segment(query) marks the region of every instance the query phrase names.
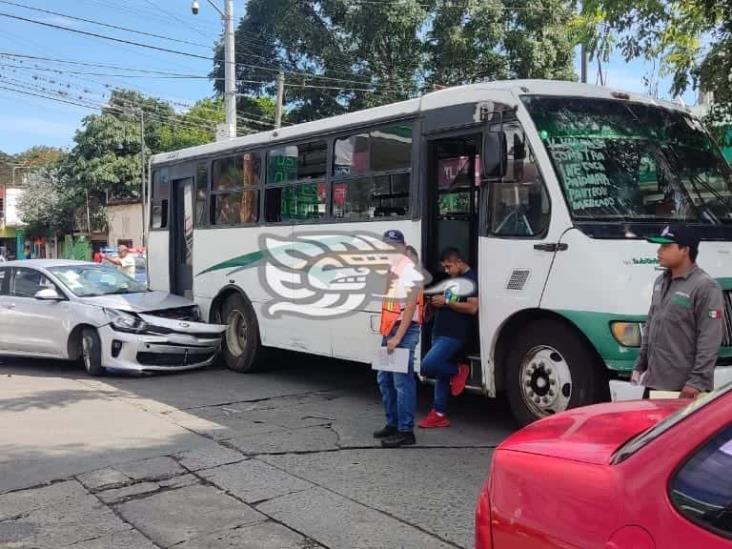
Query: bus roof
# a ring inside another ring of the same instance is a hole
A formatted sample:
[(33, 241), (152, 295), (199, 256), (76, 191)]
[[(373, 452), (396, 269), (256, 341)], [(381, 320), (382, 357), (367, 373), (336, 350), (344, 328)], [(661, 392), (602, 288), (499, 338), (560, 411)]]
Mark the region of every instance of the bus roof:
[(153, 164), (176, 163), (186, 159), (217, 154), (233, 149), (291, 140), (310, 135), (325, 134), (384, 120), (407, 118), (421, 112), (452, 105), (482, 101), (500, 100), (509, 104), (516, 104), (520, 95), (550, 95), (617, 99), (617, 93), (623, 93), (630, 101), (660, 106), (669, 109), (688, 111), (685, 106), (639, 94), (621, 91), (617, 89), (573, 82), (544, 80), (510, 80), (479, 83), (453, 87), (429, 93), (417, 98), (322, 119), (255, 133), (231, 139), (154, 155), (151, 160)]

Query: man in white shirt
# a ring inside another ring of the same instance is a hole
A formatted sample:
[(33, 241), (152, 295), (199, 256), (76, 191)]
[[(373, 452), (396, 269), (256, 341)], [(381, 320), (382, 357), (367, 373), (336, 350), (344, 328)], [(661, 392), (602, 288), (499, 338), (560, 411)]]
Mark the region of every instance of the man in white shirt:
[(118, 249), (118, 258), (110, 257), (105, 257), (106, 260), (115, 265), (116, 265), (119, 270), (129, 277), (133, 279), (135, 278), (135, 258), (129, 254), (129, 249), (124, 245), (120, 245)]

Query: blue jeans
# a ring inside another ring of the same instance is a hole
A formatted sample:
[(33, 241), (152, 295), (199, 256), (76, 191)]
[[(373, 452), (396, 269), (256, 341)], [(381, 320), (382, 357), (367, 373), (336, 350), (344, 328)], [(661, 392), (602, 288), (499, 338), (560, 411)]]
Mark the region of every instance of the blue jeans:
[(458, 372), (456, 362), (458, 352), (463, 348), (463, 340), (449, 337), (438, 337), (433, 339), (431, 348), (422, 361), (420, 373), (424, 376), (435, 378), (433, 407), (437, 412), (446, 413), (448, 399), (450, 394), (450, 379)]
[[(415, 351), (420, 335), (420, 328), (418, 324), (412, 323), (399, 344), (398, 348), (406, 348), (410, 349), (408, 373), (400, 373), (381, 371), (377, 372), (377, 379), (382, 397), (382, 401), (385, 409), (386, 421), (388, 425), (396, 426), (400, 432), (411, 432), (414, 427), (414, 419), (416, 408), (416, 379), (414, 375), (414, 359)], [(399, 327), (398, 323), (392, 330), (388, 337), (393, 337)], [(382, 339), (382, 345), (386, 345), (387, 337)]]

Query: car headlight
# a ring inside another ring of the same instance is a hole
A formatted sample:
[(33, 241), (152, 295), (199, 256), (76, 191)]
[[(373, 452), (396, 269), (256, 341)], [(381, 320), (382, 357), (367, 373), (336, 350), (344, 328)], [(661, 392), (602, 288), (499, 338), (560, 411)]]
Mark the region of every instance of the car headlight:
[(611, 325), (611, 331), (613, 336), (617, 342), (626, 347), (641, 347), (643, 324), (636, 322), (613, 322)]
[(200, 306), (196, 305), (192, 307), (192, 311), (193, 319), (196, 321), (201, 321), (202, 317)]
[(114, 330), (131, 333), (140, 333), (145, 331), (149, 326), (141, 319), (135, 315), (127, 312), (111, 309), (103, 309)]

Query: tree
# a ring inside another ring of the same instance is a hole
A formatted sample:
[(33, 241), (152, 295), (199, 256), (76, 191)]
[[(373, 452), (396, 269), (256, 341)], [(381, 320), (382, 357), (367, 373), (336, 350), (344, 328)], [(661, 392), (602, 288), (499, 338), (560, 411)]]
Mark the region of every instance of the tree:
[(20, 164), (24, 164), (30, 168), (47, 168), (58, 165), (64, 155), (63, 150), (53, 147), (38, 145), (31, 148), (15, 156), (15, 160)]
[(214, 141), (216, 136), (215, 131), (216, 125), (225, 121), (225, 116), (223, 99), (207, 99), (199, 100), (189, 111), (176, 116), (176, 120), (160, 129), (160, 152), (175, 150), (207, 143)]
[[(532, 0), (518, 4), (510, 0), (462, 0), (458, 2), (435, 0), (396, 0), (392, 2), (354, 2), (350, 0), (250, 0), (236, 33), (238, 91), (251, 98), (274, 95), (276, 74), (281, 69), (286, 75), (287, 120), (291, 122), (305, 121), (413, 97), (438, 85), (453, 85), (486, 79), (531, 77), (573, 79), (570, 25), (573, 3), (566, 0)], [(216, 92), (222, 94), (224, 70), (222, 46), (216, 52), (213, 73)], [(241, 114), (263, 115), (245, 98), (238, 104)]]
[(82, 122), (82, 128), (76, 132), (74, 139), (76, 144), (64, 162), (62, 172), (65, 177), (77, 190), (79, 205), (87, 192), (96, 195), (107, 195), (122, 199), (138, 199), (141, 194), (141, 150), (143, 145), (140, 124), (140, 112), (145, 116), (144, 135), (145, 157), (164, 150), (163, 129), (176, 119), (176, 113), (168, 103), (127, 90), (114, 90), (108, 104), (101, 113), (85, 117)]
[(560, 0), (544, 0), (521, 3), (488, 2), (483, 0), (467, 0), (463, 2), (439, 2), (427, 45), (428, 55), (427, 66), (429, 70), (428, 84), (453, 85), (485, 80), (521, 78), (534, 78), (568, 80), (576, 79), (573, 69), (573, 43), (568, 32), (568, 26), (574, 15), (571, 3)]
[(68, 194), (69, 189), (63, 180), (58, 167), (46, 167), (31, 172), (26, 179), (25, 191), (19, 198), (17, 207), (21, 218), (27, 224), (29, 232), (44, 232), (48, 231), (54, 234), (61, 234), (73, 231), (73, 198)]
[(662, 74), (672, 76), (671, 93), (680, 94), (691, 86), (699, 86), (703, 91), (713, 92), (716, 105), (713, 115), (717, 118), (725, 118), (732, 115), (732, 88), (730, 78), (732, 71), (732, 0), (640, 0), (634, 3), (623, 0), (585, 0), (582, 4), (582, 13), (574, 25), (583, 31), (583, 40), (595, 51), (600, 50), (613, 35), (618, 35), (617, 44), (626, 60), (640, 57), (660, 61)]

